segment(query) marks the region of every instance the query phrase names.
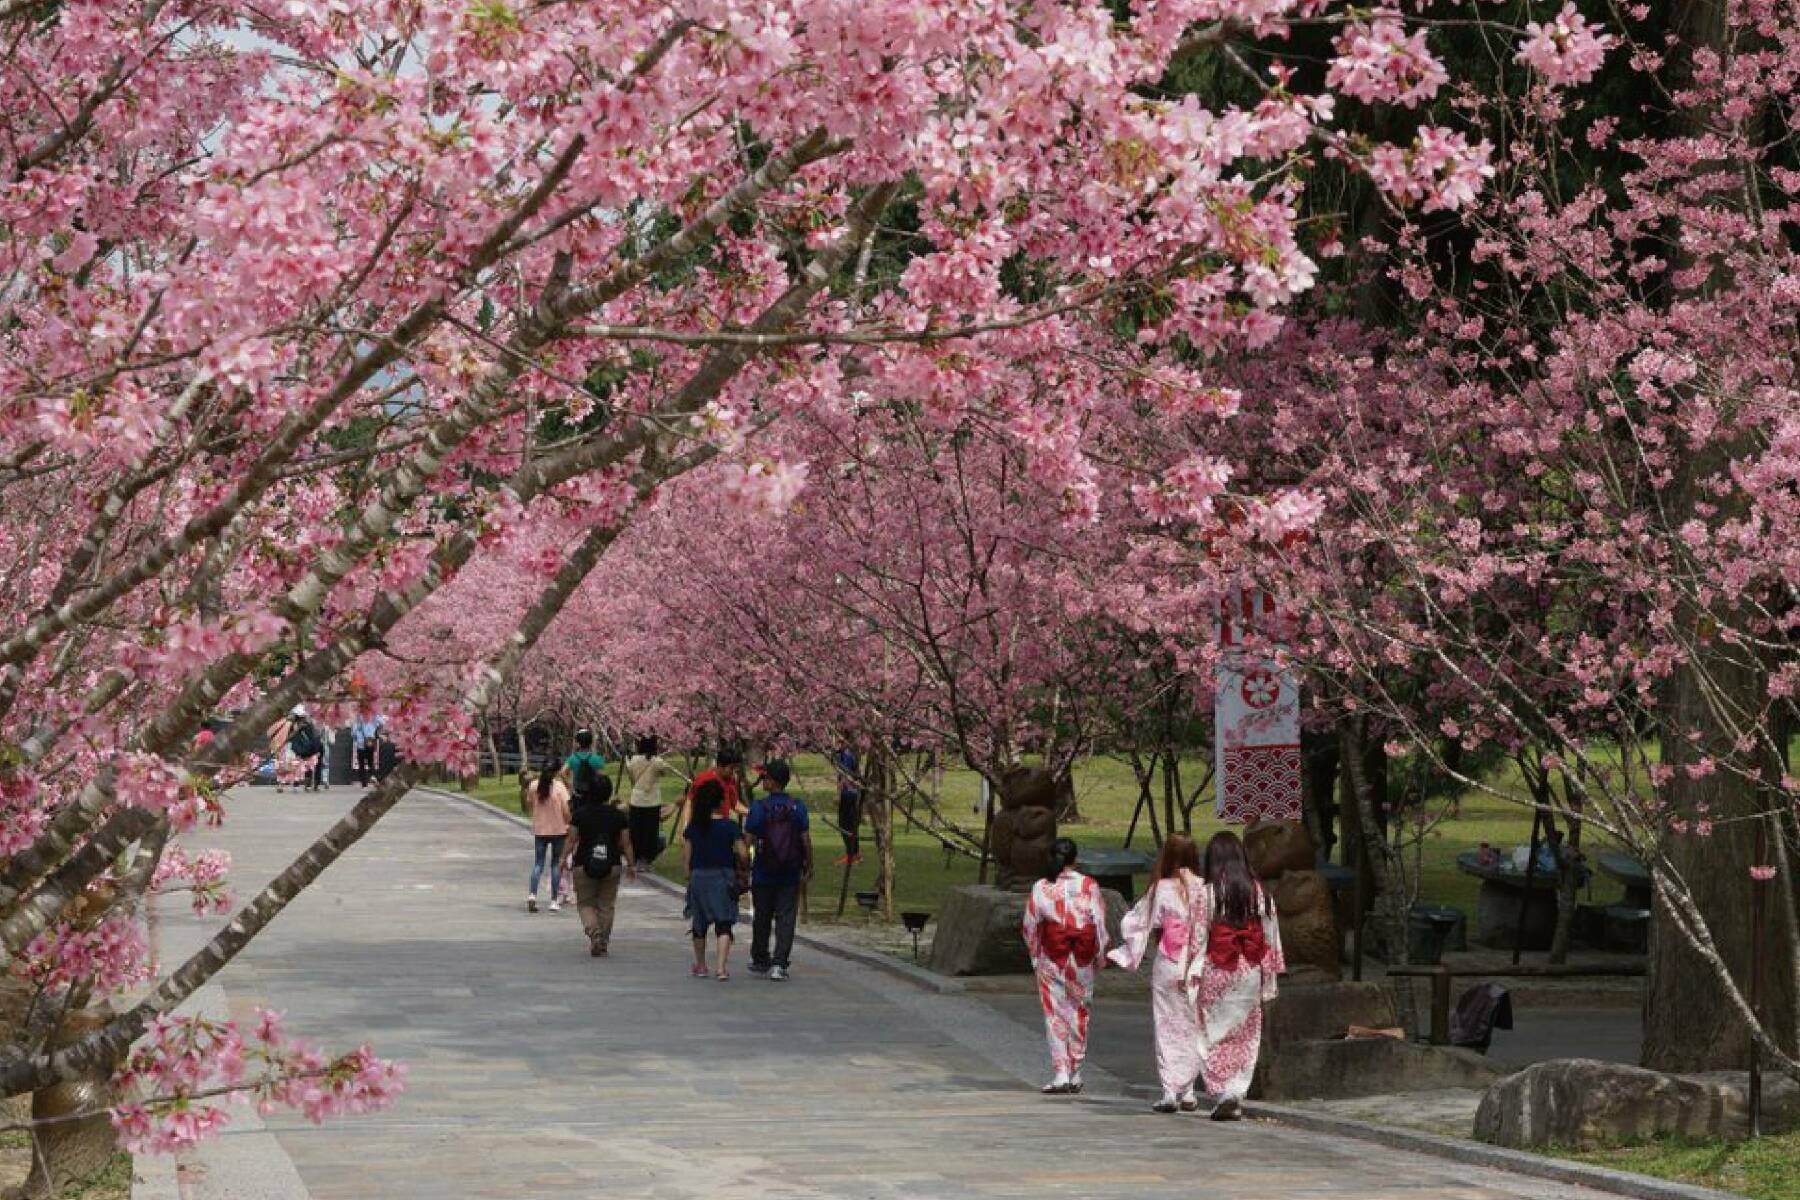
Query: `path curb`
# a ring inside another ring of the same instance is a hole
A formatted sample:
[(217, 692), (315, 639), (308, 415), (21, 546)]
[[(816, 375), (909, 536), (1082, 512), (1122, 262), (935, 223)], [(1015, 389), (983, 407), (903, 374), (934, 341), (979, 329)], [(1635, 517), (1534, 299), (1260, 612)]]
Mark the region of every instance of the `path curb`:
[(1459, 1162), (1645, 1200), (1744, 1200), (1737, 1194), (1514, 1150), (1476, 1141), (1378, 1125), (1286, 1105), (1252, 1102), (1244, 1105), (1247, 1115), (1270, 1119), (1295, 1128), (1343, 1136)]
[[(941, 994), (961, 993), (966, 990), (963, 980), (940, 976), (922, 967), (907, 963), (875, 951), (801, 928), (796, 928), (795, 941), (823, 954), (871, 968), (930, 992)], [(433, 787), (418, 786), (414, 790), (465, 804), (484, 814), (499, 818), (529, 832), (531, 824), (521, 815), (513, 814), (472, 796)], [(639, 872), (638, 880), (675, 896), (685, 895), (682, 886), (653, 872)]]
[[(1299, 1130), (1337, 1136), (1449, 1161), (1644, 1200), (1744, 1200), (1737, 1194), (1513, 1150), (1469, 1140), (1385, 1126), (1286, 1105), (1250, 1101), (1244, 1105), (1245, 1114)], [(923, 991), (939, 994), (969, 994), (963, 980), (941, 976), (883, 954), (813, 933), (796, 932), (796, 941), (822, 953), (871, 968), (911, 984)], [(418, 787), (414, 790), (460, 803), (529, 832), (529, 821), (473, 797), (432, 787)], [(683, 895), (682, 886), (647, 871), (638, 878), (672, 895)], [(1120, 1103), (1141, 1091), (1147, 1096), (1157, 1091), (1122, 1082), (1120, 1100), (1096, 1096), (1099, 1103)]]

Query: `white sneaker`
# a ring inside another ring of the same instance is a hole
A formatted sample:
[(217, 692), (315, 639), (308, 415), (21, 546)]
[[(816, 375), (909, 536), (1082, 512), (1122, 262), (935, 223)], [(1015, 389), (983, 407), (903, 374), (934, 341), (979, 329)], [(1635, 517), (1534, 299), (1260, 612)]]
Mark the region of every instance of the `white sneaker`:
[(781, 966), (776, 965), (769, 970), (767, 978), (773, 982), (778, 982), (787, 981), (789, 977), (787, 969)]
[(549, 911), (553, 912), (557, 912), (561, 911), (561, 904), (559, 899), (552, 899), (549, 904)]

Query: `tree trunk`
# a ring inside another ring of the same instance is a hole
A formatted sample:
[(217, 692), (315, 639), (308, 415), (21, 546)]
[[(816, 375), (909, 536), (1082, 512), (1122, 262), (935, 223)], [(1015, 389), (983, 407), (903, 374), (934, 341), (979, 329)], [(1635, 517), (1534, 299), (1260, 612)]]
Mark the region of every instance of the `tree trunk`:
[[(1735, 984), (1749, 996), (1753, 939), (1749, 867), (1756, 864), (1756, 821), (1738, 819), (1770, 808), (1757, 774), (1780, 776), (1772, 762), (1748, 773), (1737, 745), (1740, 735), (1768, 722), (1766, 671), (1746, 647), (1729, 645), (1718, 633), (1736, 614), (1689, 600), (1677, 611), (1677, 628), (1692, 649), (1675, 667), (1664, 690), (1660, 715), (1661, 760), (1675, 770), (1659, 796), (1671, 818), (1715, 823), (1711, 836), (1677, 835), (1666, 839), (1668, 862), (1693, 895), (1695, 914), (1706, 926)], [(1644, 1065), (1674, 1071), (1744, 1068), (1749, 1062), (1750, 1030), (1728, 1002), (1722, 980), (1688, 943), (1660, 893), (1656, 901), (1644, 1006)], [(1749, 445), (1719, 437), (1688, 453), (1670, 495), (1667, 538), (1692, 518), (1714, 527), (1739, 515), (1736, 498), (1722, 506), (1710, 486)], [(1796, 1050), (1800, 1000), (1795, 964), (1800, 951), (1792, 922), (1770, 920), (1760, 952), (1765, 956), (1761, 1012), (1766, 1029), (1788, 1054)], [(1730, 55), (1726, 0), (1686, 0), (1668, 13), (1684, 53), (1669, 65), (1677, 85), (1693, 75), (1700, 52)], [(1683, 110), (1674, 120), (1699, 135), (1716, 113)], [(1708, 758), (1736, 762), (1694, 779), (1684, 767)], [(1779, 886), (1796, 887), (1790, 875)]]
[[(1675, 770), (1661, 792), (1670, 815), (1694, 824), (1705, 818), (1715, 823), (1711, 835), (1678, 834), (1667, 839), (1667, 857), (1688, 891), (1736, 985), (1749, 996), (1754, 932), (1748, 916), (1753, 885), (1748, 869), (1757, 862), (1755, 820), (1734, 819), (1766, 811), (1767, 804), (1756, 782), (1727, 767), (1695, 779), (1683, 768), (1704, 758), (1742, 761), (1733, 747), (1738, 735), (1720, 713), (1760, 713), (1766, 693), (1764, 673), (1739, 650), (1726, 648), (1705, 631), (1706, 615), (1690, 613), (1689, 632), (1696, 648), (1692, 661), (1679, 664), (1672, 675), (1663, 714), (1662, 761)], [(1656, 906), (1644, 1008), (1644, 1066), (1682, 1072), (1746, 1068), (1750, 1059), (1751, 1032), (1729, 1002), (1716, 972), (1690, 946), (1659, 895)], [(1792, 965), (1799, 950), (1789, 927), (1775, 920), (1765, 932), (1762, 1013), (1772, 1035), (1790, 1054), (1796, 1050), (1796, 998)]]
[[(1375, 792), (1365, 774), (1366, 718), (1352, 716), (1341, 725), (1342, 751), (1340, 757), (1357, 813), (1357, 823), (1374, 888), (1390, 965), (1407, 963), (1408, 915), (1395, 868), (1394, 853), (1377, 820)], [(1397, 977), (1390, 980), (1395, 995), (1396, 1013), (1410, 1038), (1418, 1032), (1416, 1004), (1410, 979)]]
[(503, 777), (504, 773), (498, 745), (497, 736), (492, 722), (487, 722), (486, 727), (486, 744), (492, 768), (492, 773), (496, 779)]
[(895, 862), (892, 813), (894, 775), (884, 751), (875, 756), (870, 787), (866, 793), (874, 802), (868, 813), (871, 830), (877, 844), (878, 866), (876, 885), (883, 917), (890, 922), (894, 919)]
[(1336, 740), (1327, 737), (1309, 736), (1303, 729), (1303, 823), (1312, 839), (1320, 861), (1328, 863), (1337, 840), (1334, 819), (1338, 810), (1334, 800), (1338, 769), (1339, 750)]
[(1179, 783), (1176, 764), (1176, 752), (1172, 749), (1163, 755), (1162, 768), (1162, 793), (1164, 820), (1164, 828), (1172, 834), (1176, 828), (1176, 812)]

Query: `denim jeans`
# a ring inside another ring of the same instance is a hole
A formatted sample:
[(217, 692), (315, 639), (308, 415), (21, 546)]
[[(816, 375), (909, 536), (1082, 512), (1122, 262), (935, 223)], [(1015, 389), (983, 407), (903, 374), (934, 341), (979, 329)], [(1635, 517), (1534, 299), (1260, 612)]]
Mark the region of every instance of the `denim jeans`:
[(542, 874), (546, 855), (548, 850), (551, 875), (551, 900), (559, 895), (562, 866), (562, 857), (566, 835), (536, 835), (535, 839), (533, 865), (530, 876), (529, 892), (536, 895)]
[[(772, 965), (788, 969), (795, 930), (800, 887), (798, 883), (786, 886), (753, 884), (752, 889), (753, 903), (751, 962), (759, 966)], [(771, 955), (769, 942), (772, 927), (776, 944)]]

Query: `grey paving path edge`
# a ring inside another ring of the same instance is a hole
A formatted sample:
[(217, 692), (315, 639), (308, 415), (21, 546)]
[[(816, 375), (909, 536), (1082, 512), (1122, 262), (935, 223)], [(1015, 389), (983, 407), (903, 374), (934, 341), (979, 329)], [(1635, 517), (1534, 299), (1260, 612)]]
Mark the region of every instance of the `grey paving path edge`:
[[(1249, 1115), (1307, 1131), (1348, 1138), (1453, 1161), (1645, 1200), (1743, 1200), (1737, 1194), (1504, 1148), (1483, 1143), (1359, 1121), (1292, 1106), (1259, 1102), (1245, 1106)], [(963, 981), (947, 978), (879, 952), (803, 930), (795, 940), (815, 950), (903, 979), (930, 994), (948, 995), (966, 992)], [(434, 788), (418, 788), (422, 792), (462, 806), (479, 816), (519, 827), (528, 837), (531, 825), (522, 815), (512, 814), (466, 794)], [(1089, 1068), (1089, 1089), (1097, 1100), (1135, 1104), (1156, 1089), (1129, 1083)], [(676, 896), (684, 893), (680, 884), (647, 871), (639, 879)], [(1034, 1062), (1021, 1077), (1030, 1080), (1038, 1067)]]

